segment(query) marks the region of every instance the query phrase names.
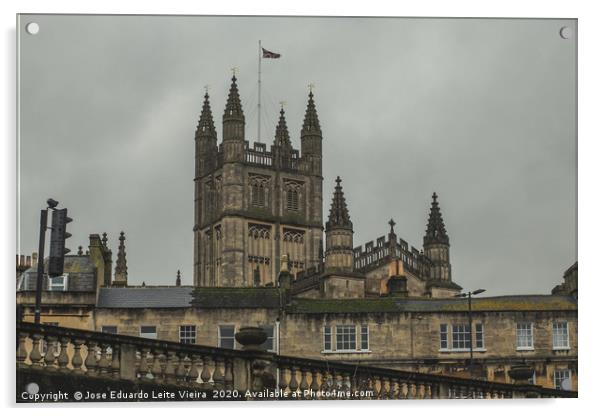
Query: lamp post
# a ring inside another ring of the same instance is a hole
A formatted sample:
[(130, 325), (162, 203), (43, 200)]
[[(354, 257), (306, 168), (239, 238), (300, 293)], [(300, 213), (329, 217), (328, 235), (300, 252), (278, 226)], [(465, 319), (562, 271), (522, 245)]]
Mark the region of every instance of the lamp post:
[(469, 332), (469, 350), (470, 354), (469, 363), (469, 372), (472, 378), (473, 370), (473, 341), (472, 318), (472, 296), (480, 294), (486, 291), (485, 289), (477, 289), (477, 290), (460, 293), (454, 296), (457, 297), (468, 297), (468, 310)]

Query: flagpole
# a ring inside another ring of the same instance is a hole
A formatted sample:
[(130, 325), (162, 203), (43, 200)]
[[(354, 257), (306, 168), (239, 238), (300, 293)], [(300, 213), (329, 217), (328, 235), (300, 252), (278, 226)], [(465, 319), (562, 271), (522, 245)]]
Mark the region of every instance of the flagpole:
[(258, 69), (258, 117), (257, 134), (257, 138), (258, 142), (261, 142), (261, 133), (260, 135), (261, 127), (261, 65), (262, 53), (261, 40), (259, 40)]

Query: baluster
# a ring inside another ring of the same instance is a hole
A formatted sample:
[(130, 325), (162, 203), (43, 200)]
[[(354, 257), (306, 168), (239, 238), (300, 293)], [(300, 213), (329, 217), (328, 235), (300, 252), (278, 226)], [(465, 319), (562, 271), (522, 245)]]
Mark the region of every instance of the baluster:
[(32, 336), (33, 341), (32, 348), (30, 355), (30, 359), (32, 363), (33, 366), (39, 367), (43, 365), (41, 361), (43, 357), (42, 356), (40, 350), (40, 342), (42, 338), (42, 334), (35, 334), (35, 332)]
[(152, 374), (152, 378), (155, 383), (157, 383), (163, 380), (163, 374), (161, 366), (161, 356), (162, 350), (154, 348), (151, 351), (152, 358), (152, 362), (150, 366), (150, 373)]
[(425, 393), (424, 398), (427, 399), (431, 399), (433, 398), (432, 393), (432, 384), (430, 383), (425, 383), (424, 388), (425, 386)]
[(177, 360), (176, 372), (175, 370), (176, 376), (176, 381), (179, 383), (185, 382), (186, 378), (185, 363), (186, 354), (181, 352), (175, 354), (175, 356), (178, 361)]
[(292, 366), (290, 368), (290, 377), (289, 388), (291, 393), (297, 392), (299, 386), (297, 382), (296, 375), (296, 367)]
[(305, 368), (300, 368), (300, 372), (301, 380), (299, 387), (299, 389), (301, 393), (301, 398), (305, 399), (306, 398), (304, 394), (307, 389), (308, 391), (309, 385), (307, 381), (307, 369)]
[(142, 349), (141, 347), (140, 358), (140, 362), (138, 370), (139, 374), (139, 378), (143, 380), (147, 380), (149, 374), (148, 357), (150, 350), (148, 347), (143, 347)]
[(197, 354), (193, 354), (191, 360), (191, 365), (190, 370), (188, 374), (188, 382), (193, 385), (197, 384), (200, 373), (198, 369), (201, 364), (201, 360), (199, 355)]
[(201, 379), (203, 383), (208, 383), (211, 379), (211, 373), (210, 368), (211, 362), (211, 358), (207, 356), (203, 356), (202, 360), (203, 364), (203, 368), (201, 374)]
[[(352, 391), (351, 388), (351, 383), (349, 374), (346, 373), (343, 377), (343, 387), (345, 392), (347, 393)], [(352, 394), (353, 394), (352, 392), (349, 396), (346, 395), (343, 397), (351, 399), (353, 397)]]
[(158, 352), (159, 363), (160, 369), (160, 376), (162, 381), (166, 381), (167, 379), (166, 373), (168, 364), (168, 357), (167, 353), (163, 350), (162, 350)]
[(82, 365), (83, 363), (83, 358), (81, 352), (81, 347), (83, 343), (84, 345), (84, 340), (78, 339), (74, 339), (73, 343), (74, 345), (74, 351), (72, 360), (71, 360), (73, 368), (73, 372), (77, 374), (83, 373)]
[(223, 389), (224, 381), (224, 375), (222, 369), (222, 363), (224, 362), (224, 358), (220, 357), (217, 357), (214, 359), (215, 367), (213, 375), (213, 380), (216, 386), (218, 387), (222, 387)]
[(311, 371), (312, 379), (311, 383), (309, 387), (311, 391), (316, 392), (319, 390), (318, 377), (318, 372), (316, 369), (312, 369)]
[(18, 345), (16, 354), (17, 364), (17, 368), (22, 368), (27, 367), (26, 361), (28, 357), (28, 354), (26, 346), (26, 341), (28, 337), (28, 333), (18, 332)]
[(46, 371), (55, 371), (56, 369), (54, 366), (55, 358), (56, 360), (55, 351), (57, 338), (54, 336), (47, 336), (45, 340), (46, 344), (46, 352), (44, 356), (44, 363)]
[(330, 390), (330, 387), (328, 382), (329, 378), (329, 375), (327, 371), (325, 370), (321, 373), (320, 384), (320, 390), (324, 390), (325, 391)]
[(409, 388), (407, 382), (402, 382), (400, 389), (400, 399), (408, 399)]
[(382, 386), (380, 394), (381, 394), (380, 398), (383, 400), (389, 399), (388, 398), (390, 386), (390, 382), (388, 378), (387, 377), (383, 377), (382, 379), (381, 377), (382, 382)]
[(415, 399), (416, 397), (416, 385), (414, 382), (410, 382), (408, 385), (408, 394), (407, 398), (410, 399)]
[(172, 383), (174, 382), (176, 378), (175, 371), (175, 352), (173, 351), (168, 351), (166, 355), (166, 364), (165, 369), (163, 373), (166, 381), (168, 383)]
[(286, 376), (286, 369), (283, 364), (279, 369), (279, 387), (282, 393), (285, 393), (287, 390), (288, 384)]
[(233, 371), (231, 359), (226, 359), (225, 362), (225, 373), (224, 377), (225, 389), (230, 391), (233, 387)]
[(111, 365), (110, 369), (112, 378), (116, 379), (120, 379), (120, 348), (119, 344), (114, 344), (112, 347), (112, 357)]
[(399, 397), (399, 391), (400, 387), (398, 379), (392, 379), (390, 383), (390, 387), (389, 396), (390, 399), (398, 399)]
[(60, 352), (57, 360), (60, 372), (65, 373), (69, 372), (69, 369), (67, 367), (69, 363), (69, 359), (68, 355), (67, 350), (70, 340), (68, 337), (60, 337)]
[(416, 391), (417, 399), (424, 399), (425, 390), (424, 385), (424, 383), (419, 383), (417, 386)]
[(89, 340), (86, 341), (87, 354), (85, 362), (86, 372), (87, 375), (94, 376), (97, 374), (97, 365), (96, 348), (97, 342)]
[(108, 352), (109, 344), (102, 342), (100, 348), (100, 359), (97, 364), (98, 366), (98, 374), (102, 376), (108, 376), (110, 371), (110, 364), (107, 357), (108, 356)]
[(380, 393), (383, 387), (382, 385), (382, 381), (379, 376), (375, 376), (371, 378), (373, 379), (373, 385), (374, 397), (377, 399), (381, 398), (380, 397)]

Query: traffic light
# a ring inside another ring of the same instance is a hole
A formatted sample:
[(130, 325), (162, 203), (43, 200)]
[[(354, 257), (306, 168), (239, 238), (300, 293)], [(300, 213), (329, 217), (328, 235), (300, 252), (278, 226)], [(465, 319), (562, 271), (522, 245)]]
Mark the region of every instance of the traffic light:
[(63, 209), (55, 209), (52, 213), (52, 221), (50, 245), (50, 251), (48, 273), (49, 277), (54, 277), (63, 275), (64, 261), (64, 255), (71, 251), (65, 247), (65, 240), (72, 235), (65, 230), (68, 223), (72, 222), (72, 219), (67, 216), (67, 208)]

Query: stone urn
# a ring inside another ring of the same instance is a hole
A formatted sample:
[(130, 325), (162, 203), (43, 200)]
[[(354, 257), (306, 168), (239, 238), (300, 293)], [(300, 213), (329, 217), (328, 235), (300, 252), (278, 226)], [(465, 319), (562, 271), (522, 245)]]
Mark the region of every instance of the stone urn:
[(528, 381), (533, 375), (534, 370), (532, 366), (525, 364), (521, 364), (512, 366), (508, 372), (509, 376), (515, 381), (515, 384), (528, 384)]
[(241, 349), (251, 351), (259, 351), (264, 350), (261, 346), (267, 339), (267, 335), (265, 331), (261, 328), (257, 327), (241, 327), (235, 335), (235, 339), (243, 346)]

